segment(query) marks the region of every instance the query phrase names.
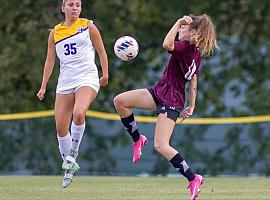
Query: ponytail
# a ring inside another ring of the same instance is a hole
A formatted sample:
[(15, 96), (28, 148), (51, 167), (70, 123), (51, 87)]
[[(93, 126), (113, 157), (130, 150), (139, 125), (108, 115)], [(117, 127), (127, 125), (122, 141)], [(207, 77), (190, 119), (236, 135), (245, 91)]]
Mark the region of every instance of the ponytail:
[(216, 40), (216, 33), (215, 26), (209, 16), (205, 14), (199, 16), (195, 16), (191, 15), (191, 17), (193, 21), (190, 25), (190, 31), (194, 30), (194, 31), (191, 36), (191, 43), (195, 44), (195, 46), (201, 50), (203, 54), (210, 55), (212, 54), (215, 48), (218, 48)]

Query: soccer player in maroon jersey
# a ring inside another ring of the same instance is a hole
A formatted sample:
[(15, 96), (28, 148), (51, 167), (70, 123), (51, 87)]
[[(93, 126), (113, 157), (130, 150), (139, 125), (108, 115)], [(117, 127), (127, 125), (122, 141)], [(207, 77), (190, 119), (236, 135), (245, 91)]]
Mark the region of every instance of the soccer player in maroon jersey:
[[(155, 131), (154, 140), (154, 149), (172, 164), (182, 175), (188, 179), (191, 196), (190, 199), (192, 200), (196, 199), (200, 190), (200, 187), (204, 180), (204, 177), (193, 172), (178, 151), (171, 147), (169, 142), (173, 132), (176, 121), (181, 113), (183, 119), (190, 117), (193, 113), (195, 107), (195, 103), (197, 86), (197, 75), (199, 71), (201, 62), (201, 58), (203, 54), (210, 55), (217, 46), (216, 39), (215, 27), (208, 15), (204, 14), (199, 16), (185, 16), (177, 20), (166, 36), (163, 43), (163, 48), (169, 51), (171, 55), (162, 77), (160, 81), (150, 89), (140, 89), (128, 91), (117, 95), (114, 99), (114, 105), (121, 118), (123, 124), (133, 139), (133, 164), (139, 161), (142, 149), (147, 142), (147, 138), (139, 133), (131, 108), (136, 108), (156, 111), (158, 115)], [(189, 98), (189, 105), (184, 109), (185, 97), (185, 86), (188, 81), (190, 85)], [(179, 40), (175, 41), (178, 32)]]

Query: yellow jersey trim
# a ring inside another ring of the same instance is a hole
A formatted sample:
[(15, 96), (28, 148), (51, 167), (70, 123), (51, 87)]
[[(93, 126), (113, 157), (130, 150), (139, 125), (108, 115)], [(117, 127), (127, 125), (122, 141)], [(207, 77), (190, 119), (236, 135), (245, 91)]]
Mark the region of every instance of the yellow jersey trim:
[(62, 25), (64, 24), (60, 23), (54, 27), (54, 40), (55, 44), (73, 36), (77, 34), (82, 32), (88, 28), (88, 24), (89, 20), (88, 19), (84, 19), (80, 18), (70, 26), (64, 26)]

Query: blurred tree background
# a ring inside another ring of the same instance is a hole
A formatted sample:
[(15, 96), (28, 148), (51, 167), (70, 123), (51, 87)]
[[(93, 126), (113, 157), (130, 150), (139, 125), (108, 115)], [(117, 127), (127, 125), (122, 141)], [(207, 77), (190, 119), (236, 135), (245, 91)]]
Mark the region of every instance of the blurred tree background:
[[(206, 0), (202, 1), (194, 0), (171, 0), (167, 1), (157, 0), (84, 0), (81, 17), (92, 19), (101, 32), (109, 58), (110, 68), (110, 79), (109, 86), (101, 90), (91, 109), (109, 112), (115, 112), (112, 100), (115, 95), (129, 89), (151, 86), (158, 81), (165, 67), (168, 56), (167, 52), (162, 49), (162, 42), (168, 31), (177, 19), (188, 14), (200, 15), (205, 13), (211, 16), (216, 26), (219, 48), (212, 57), (205, 57), (202, 66), (199, 76), (197, 105), (195, 111), (195, 117), (227, 117), (269, 114), (270, 106), (269, 94), (270, 90), (270, 71), (267, 67), (270, 63), (270, 32), (269, 28), (270, 20), (270, 1), (240, 0)], [(57, 63), (48, 85), (46, 97), (41, 103), (35, 96), (40, 86), (47, 47), (48, 30), (61, 21), (60, 2), (56, 0), (23, 0), (19, 2), (15, 0), (1, 1), (0, 14), (0, 106), (1, 114), (51, 109), (54, 107), (55, 89), (59, 72)], [(270, 123), (223, 126), (222, 143), (216, 145), (214, 139), (209, 145), (205, 145), (209, 138), (219, 134), (211, 125), (181, 126), (181, 138), (175, 134), (174, 144), (182, 151), (188, 161), (196, 166), (195, 170), (212, 175), (216, 175), (224, 173), (248, 175), (254, 173), (270, 175)], [(0, 170), (15, 172), (22, 169), (28, 170), (33, 174), (60, 174), (60, 160), (56, 139), (53, 118), (44, 118), (36, 120), (0, 121), (0, 131)], [(117, 159), (113, 151), (119, 144), (123, 146), (131, 144), (127, 134), (123, 128), (115, 128), (111, 134), (101, 135), (95, 125), (90, 123), (90, 118), (88, 125), (84, 140), (89, 141), (83, 150), (81, 160), (85, 162), (87, 171), (91, 173), (108, 174), (112, 172), (117, 165)], [(124, 35), (131, 35), (137, 40), (140, 46), (139, 56), (133, 61), (129, 62), (121, 62), (114, 56), (113, 45), (117, 38)], [(166, 175), (170, 169), (168, 163), (153, 153), (153, 167), (148, 173)], [(23, 163), (18, 167), (17, 162)], [(105, 122), (110, 127), (110, 122)], [(209, 148), (212, 144), (215, 148)]]

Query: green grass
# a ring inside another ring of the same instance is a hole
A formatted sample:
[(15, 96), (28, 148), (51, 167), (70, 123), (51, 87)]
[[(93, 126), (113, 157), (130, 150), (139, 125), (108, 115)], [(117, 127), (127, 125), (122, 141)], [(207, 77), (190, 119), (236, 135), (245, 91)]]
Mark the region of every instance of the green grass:
[[(61, 189), (62, 177), (58, 176), (0, 176), (0, 199), (3, 200), (84, 200), (185, 200), (189, 199), (189, 192), (186, 188), (188, 182), (183, 178), (147, 177), (107, 177), (85, 176), (79, 176), (75, 177), (73, 182), (67, 189)], [(208, 177), (201, 189), (200, 200), (241, 200), (270, 199), (270, 179), (266, 178), (212, 178)]]

